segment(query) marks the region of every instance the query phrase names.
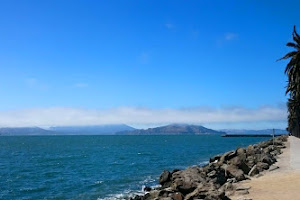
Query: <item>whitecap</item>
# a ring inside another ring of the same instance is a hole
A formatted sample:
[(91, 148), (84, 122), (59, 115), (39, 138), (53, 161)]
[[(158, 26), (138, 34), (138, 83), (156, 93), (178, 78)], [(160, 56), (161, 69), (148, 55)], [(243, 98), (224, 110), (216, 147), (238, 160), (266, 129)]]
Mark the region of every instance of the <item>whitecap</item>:
[(203, 161), (199, 163), (199, 166), (203, 166), (208, 164), (210, 162), (208, 161)]
[(96, 181), (95, 184), (99, 184), (103, 183), (103, 181)]
[(99, 198), (96, 200), (120, 200), (127, 199), (131, 197), (135, 197), (137, 195), (144, 195), (145, 193), (140, 191), (136, 191), (126, 190), (124, 192), (116, 194), (111, 194), (104, 198)]

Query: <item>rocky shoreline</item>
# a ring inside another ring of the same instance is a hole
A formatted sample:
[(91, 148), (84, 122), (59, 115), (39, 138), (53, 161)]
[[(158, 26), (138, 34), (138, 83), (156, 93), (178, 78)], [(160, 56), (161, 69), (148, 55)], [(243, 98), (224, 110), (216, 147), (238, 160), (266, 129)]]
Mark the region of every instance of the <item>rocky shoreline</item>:
[(137, 195), (129, 200), (149, 200), (153, 199), (166, 200), (190, 200), (194, 199), (215, 200), (229, 200), (231, 195), (235, 193), (246, 193), (248, 192), (247, 188), (238, 188), (235, 183), (248, 179), (255, 176), (259, 176), (262, 171), (269, 170), (273, 170), (277, 167), (273, 165), (276, 161), (277, 156), (282, 153), (281, 149), (286, 147), (285, 144), (288, 136), (284, 135), (266, 141), (254, 145), (250, 145), (246, 148), (239, 148), (233, 151), (230, 151), (222, 155), (218, 155), (209, 159), (209, 164), (202, 167), (196, 166), (190, 167), (184, 170), (163, 171), (159, 179), (160, 187), (153, 189), (149, 187), (145, 187), (146, 194), (141, 196)]

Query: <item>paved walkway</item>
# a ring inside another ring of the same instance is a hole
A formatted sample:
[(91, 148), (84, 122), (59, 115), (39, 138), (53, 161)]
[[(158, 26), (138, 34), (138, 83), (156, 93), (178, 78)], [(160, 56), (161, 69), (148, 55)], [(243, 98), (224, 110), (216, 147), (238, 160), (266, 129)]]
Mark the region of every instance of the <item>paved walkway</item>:
[(293, 136), (291, 136), (290, 138), (289, 136), (290, 148), (290, 165), (291, 169), (296, 170), (300, 170), (300, 139)]

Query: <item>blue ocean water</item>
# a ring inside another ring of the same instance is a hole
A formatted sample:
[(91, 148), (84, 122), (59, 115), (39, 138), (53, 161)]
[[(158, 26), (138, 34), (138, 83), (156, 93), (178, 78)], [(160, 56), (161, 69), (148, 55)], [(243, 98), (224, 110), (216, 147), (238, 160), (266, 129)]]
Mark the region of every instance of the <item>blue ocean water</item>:
[(219, 136), (205, 135), (179, 135), (175, 136), (22, 136), (0, 137), (0, 199), (90, 199), (94, 200), (101, 199), (122, 199), (127, 195), (131, 195), (142, 191), (142, 186), (154, 186), (158, 184), (157, 180), (162, 170), (182, 169), (192, 165), (200, 165), (206, 163), (211, 156), (268, 139), (266, 138), (223, 138)]

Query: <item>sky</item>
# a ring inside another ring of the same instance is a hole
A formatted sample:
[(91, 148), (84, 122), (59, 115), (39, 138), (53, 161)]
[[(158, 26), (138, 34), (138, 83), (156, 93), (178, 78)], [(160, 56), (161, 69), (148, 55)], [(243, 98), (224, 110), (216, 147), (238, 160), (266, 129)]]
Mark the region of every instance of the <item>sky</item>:
[(64, 0), (26, 1), (2, 0), (0, 6), (0, 127), (23, 126), (88, 125), (125, 123), (138, 127), (151, 127), (162, 124), (175, 123), (189, 123), (203, 125), (213, 128), (285, 128), (287, 115), (285, 90), (286, 78), (284, 71), (287, 61), (275, 62), (291, 49), (284, 45), (292, 39), (293, 25), (298, 25), (300, 1), (219, 1), (165, 1), (159, 0), (94, 1)]

